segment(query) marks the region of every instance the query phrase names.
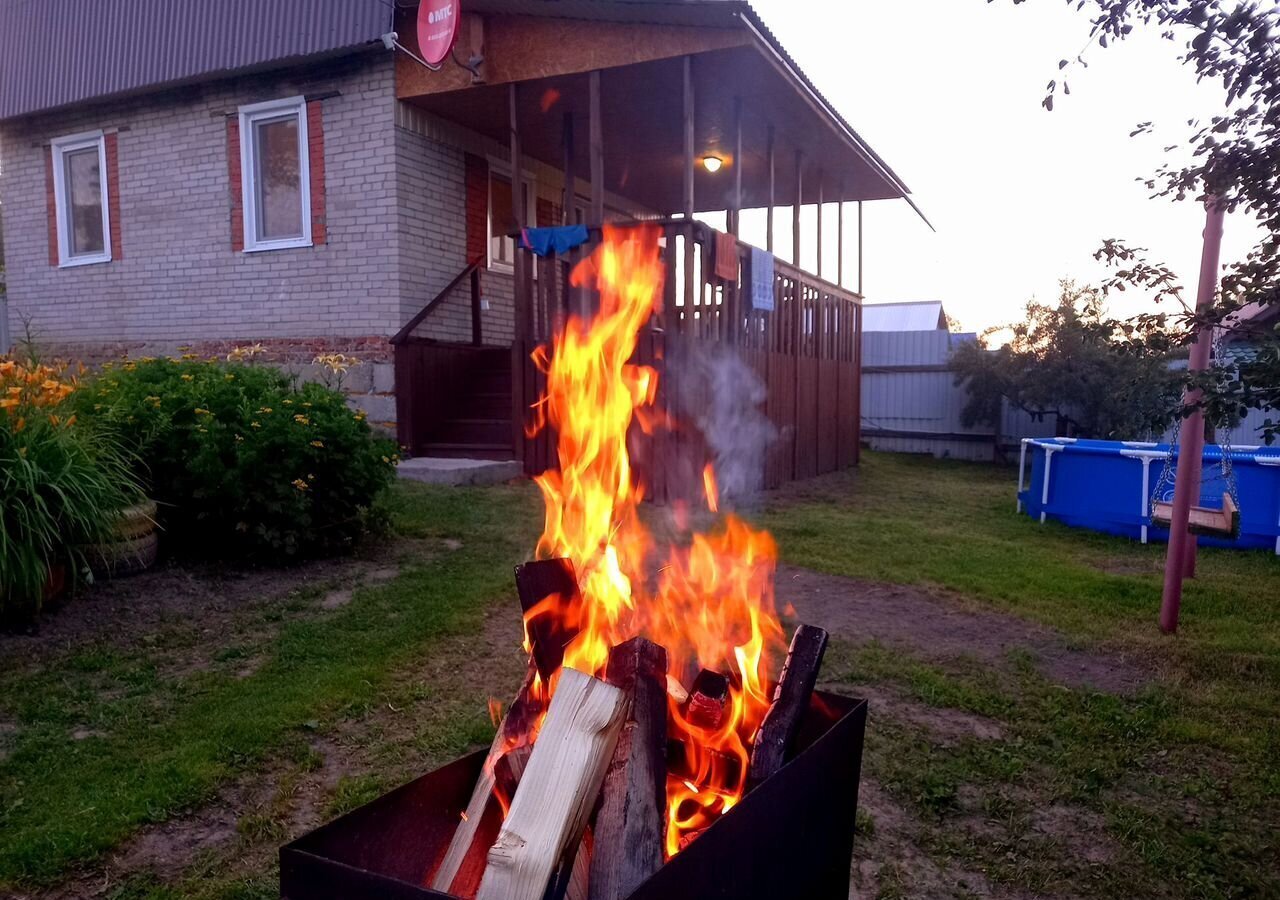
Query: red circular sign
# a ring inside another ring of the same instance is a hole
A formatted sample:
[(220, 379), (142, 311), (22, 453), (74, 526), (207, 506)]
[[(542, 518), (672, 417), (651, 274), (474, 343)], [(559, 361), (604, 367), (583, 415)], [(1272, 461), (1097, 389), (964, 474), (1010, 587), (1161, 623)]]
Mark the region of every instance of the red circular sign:
[(426, 62), (434, 66), (443, 62), (449, 54), (457, 35), (459, 24), (459, 0), (420, 0), (417, 22), (417, 36), (420, 54)]

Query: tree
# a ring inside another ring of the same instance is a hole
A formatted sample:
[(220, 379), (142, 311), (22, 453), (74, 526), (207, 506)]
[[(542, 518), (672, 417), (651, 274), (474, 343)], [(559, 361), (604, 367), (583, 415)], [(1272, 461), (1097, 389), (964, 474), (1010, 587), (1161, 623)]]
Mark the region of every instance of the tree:
[[(1198, 326), (1215, 326), (1248, 304), (1267, 306), (1280, 303), (1280, 5), (1250, 0), (1066, 0), (1078, 9), (1091, 8), (1092, 24), (1089, 46), (1105, 49), (1128, 37), (1136, 27), (1156, 29), (1162, 38), (1182, 45), (1181, 62), (1194, 70), (1198, 79), (1222, 84), (1224, 110), (1207, 121), (1192, 120), (1187, 138), (1166, 148), (1170, 158), (1145, 180), (1154, 197), (1203, 201), (1213, 198), (1230, 212), (1240, 210), (1257, 217), (1264, 234), (1245, 259), (1227, 264), (1213, 311), (1206, 317), (1195, 312), (1177, 275), (1165, 263), (1148, 259), (1146, 250), (1116, 239), (1105, 240), (1095, 256), (1113, 267), (1112, 275), (1099, 287), (1104, 294), (1132, 287), (1152, 292), (1156, 301), (1177, 303), (1176, 313), (1140, 316), (1132, 323), (1135, 335), (1172, 328), (1178, 344), (1189, 345)], [(1206, 415), (1213, 422), (1248, 407), (1262, 408), (1274, 401), (1280, 381), (1280, 326), (1267, 325), (1248, 335), (1258, 351), (1227, 378), (1219, 370), (1187, 383), (1205, 388)], [(1072, 66), (1087, 66), (1084, 52), (1072, 59), (1059, 60), (1060, 77), (1049, 82), (1043, 104), (1051, 112), (1057, 93), (1070, 94), (1066, 76)], [(1154, 129), (1152, 121), (1136, 125), (1133, 136)], [(1274, 423), (1267, 434), (1280, 434), (1280, 423)], [(1149, 354), (1152, 349), (1130, 343), (1135, 349)]]
[[(1053, 415), (1074, 437), (1127, 439), (1164, 432), (1173, 418), (1180, 389), (1180, 375), (1170, 370), (1170, 341), (1157, 329), (1139, 335), (1125, 330), (1126, 325), (1107, 317), (1100, 293), (1063, 280), (1057, 304), (1027, 303), (1025, 321), (989, 330), (975, 343), (961, 344), (950, 358), (957, 384), (966, 384), (969, 399), (961, 414), (966, 428), (981, 422), (998, 424), (1003, 400), (1034, 415)], [(1009, 329), (1014, 338), (1001, 348), (988, 349), (990, 335)], [(1135, 348), (1134, 338), (1141, 338), (1141, 349)]]

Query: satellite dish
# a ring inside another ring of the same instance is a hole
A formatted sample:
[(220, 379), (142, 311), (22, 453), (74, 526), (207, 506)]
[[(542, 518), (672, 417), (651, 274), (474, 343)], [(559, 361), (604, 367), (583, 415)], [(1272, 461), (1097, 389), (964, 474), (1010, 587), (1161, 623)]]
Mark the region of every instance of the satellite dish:
[(439, 66), (449, 56), (457, 37), (460, 20), (459, 0), (420, 0), (417, 19), (417, 36), (420, 56), (430, 66)]

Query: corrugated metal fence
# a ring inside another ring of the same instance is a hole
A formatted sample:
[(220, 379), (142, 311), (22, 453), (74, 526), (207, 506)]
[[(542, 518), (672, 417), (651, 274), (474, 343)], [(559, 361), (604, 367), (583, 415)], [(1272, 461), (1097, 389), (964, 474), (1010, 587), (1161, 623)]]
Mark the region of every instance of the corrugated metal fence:
[[(1022, 437), (1055, 437), (1056, 423), (1052, 417), (1038, 419), (1005, 403), (999, 430), (985, 423), (966, 429), (959, 416), (968, 399), (965, 387), (956, 385), (947, 361), (955, 342), (974, 338), (939, 330), (907, 332), (867, 332), (863, 333), (862, 406), (862, 438), (873, 449), (895, 452), (929, 453), (935, 456), (974, 460), (998, 459), (997, 450), (1015, 451)], [(1252, 411), (1247, 418), (1229, 432), (1228, 442), (1234, 447), (1261, 444), (1259, 429), (1266, 418), (1280, 419), (1277, 411)]]

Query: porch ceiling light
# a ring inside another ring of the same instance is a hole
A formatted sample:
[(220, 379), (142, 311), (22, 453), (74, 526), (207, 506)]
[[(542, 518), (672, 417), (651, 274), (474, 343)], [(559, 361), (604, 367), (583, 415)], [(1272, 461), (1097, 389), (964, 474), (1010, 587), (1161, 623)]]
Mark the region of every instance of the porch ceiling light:
[(723, 162), (720, 157), (713, 155), (707, 155), (702, 158), (702, 164), (707, 172), (714, 174), (722, 168)]

